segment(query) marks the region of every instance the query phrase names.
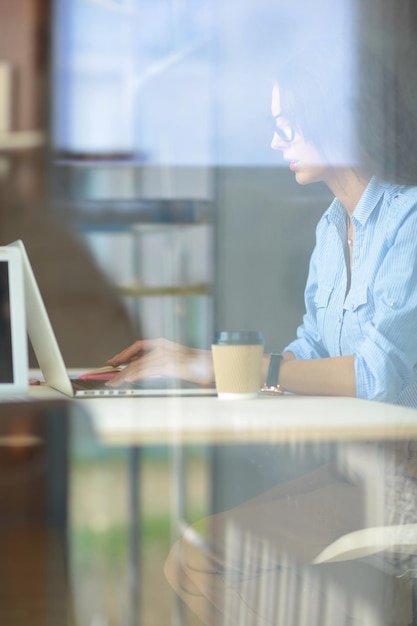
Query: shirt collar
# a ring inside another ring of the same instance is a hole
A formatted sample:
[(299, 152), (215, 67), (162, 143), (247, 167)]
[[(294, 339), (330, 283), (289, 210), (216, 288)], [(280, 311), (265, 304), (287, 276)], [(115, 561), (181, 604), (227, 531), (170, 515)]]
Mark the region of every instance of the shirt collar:
[[(380, 180), (374, 176), (370, 180), (361, 197), (353, 213), (353, 220), (358, 222), (363, 225), (377, 206), (386, 190), (387, 184)], [(327, 215), (328, 221), (338, 225), (342, 223), (346, 224), (346, 212), (343, 206), (337, 198), (335, 198), (329, 208)]]

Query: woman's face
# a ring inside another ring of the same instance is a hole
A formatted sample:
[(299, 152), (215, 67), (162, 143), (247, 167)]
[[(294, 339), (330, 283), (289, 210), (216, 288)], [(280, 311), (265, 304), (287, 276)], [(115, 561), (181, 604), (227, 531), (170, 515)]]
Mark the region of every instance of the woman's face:
[[(271, 143), (271, 148), (282, 152), (284, 160), (288, 162), (290, 170), (294, 172), (296, 180), (300, 184), (307, 184), (321, 181), (325, 182), (329, 172), (329, 168), (324, 159), (317, 150), (312, 143), (305, 141), (300, 130), (293, 129), (293, 137), (291, 141), (287, 141), (280, 137), (279, 133), (275, 132)], [(277, 128), (281, 129), (289, 138), (291, 135), (291, 129), (285, 118), (285, 114), (281, 110), (280, 94), (278, 85), (274, 85), (272, 93), (272, 102), (271, 109), (272, 115), (275, 119)]]

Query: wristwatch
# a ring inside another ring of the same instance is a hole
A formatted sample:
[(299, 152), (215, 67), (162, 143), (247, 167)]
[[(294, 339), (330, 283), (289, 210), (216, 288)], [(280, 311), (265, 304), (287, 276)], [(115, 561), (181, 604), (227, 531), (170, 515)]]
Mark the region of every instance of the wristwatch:
[(284, 390), (280, 387), (279, 382), (279, 374), (281, 362), (283, 358), (282, 353), (271, 353), (267, 376), (267, 379), (264, 386), (262, 387), (261, 391), (276, 394), (283, 394)]

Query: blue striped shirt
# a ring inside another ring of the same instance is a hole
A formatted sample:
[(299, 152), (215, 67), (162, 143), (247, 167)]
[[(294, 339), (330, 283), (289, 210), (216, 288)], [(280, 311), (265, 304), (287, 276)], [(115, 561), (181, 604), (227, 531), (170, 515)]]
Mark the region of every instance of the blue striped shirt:
[(417, 407), (417, 187), (407, 187), (383, 182), (374, 177), (369, 183), (352, 215), (355, 231), (352, 264), (351, 283), (348, 289), (348, 265), (347, 224), (346, 211), (336, 198), (318, 223), (316, 234), (316, 245), (311, 258), (305, 294), (306, 311), (301, 325), (297, 331), (297, 339), (284, 349), (293, 352), (296, 358), (303, 359), (354, 355), (357, 397)]

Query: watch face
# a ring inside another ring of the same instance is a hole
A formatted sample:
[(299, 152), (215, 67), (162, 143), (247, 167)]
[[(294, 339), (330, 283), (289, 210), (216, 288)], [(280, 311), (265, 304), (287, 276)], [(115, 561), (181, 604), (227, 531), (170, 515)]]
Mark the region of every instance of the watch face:
[(274, 388), (279, 387), (279, 375), (280, 365), (283, 357), (282, 354), (272, 353), (270, 359), (267, 377), (265, 388)]

